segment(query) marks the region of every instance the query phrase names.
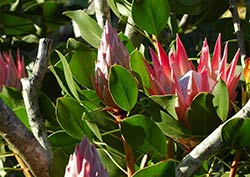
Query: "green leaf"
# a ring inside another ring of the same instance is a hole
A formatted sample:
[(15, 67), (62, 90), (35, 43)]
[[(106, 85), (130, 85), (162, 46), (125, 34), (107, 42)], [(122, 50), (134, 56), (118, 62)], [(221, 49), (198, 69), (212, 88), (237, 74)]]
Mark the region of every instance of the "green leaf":
[(127, 49), (129, 54), (133, 52), (135, 49), (135, 48), (133, 44), (127, 36), (125, 36), (121, 31), (118, 35), (120, 39), (124, 45)]
[(171, 161), (167, 161), (165, 162), (160, 162), (156, 164), (152, 165), (137, 171), (132, 177), (175, 177), (175, 166), (176, 168), (175, 162)]
[(117, 17), (120, 18), (121, 18), (121, 16), (120, 12), (119, 12), (115, 2), (114, 0), (107, 0), (107, 2), (109, 6)]
[(212, 94), (214, 95), (213, 104), (217, 109), (216, 111), (221, 120), (224, 121), (227, 119), (229, 110), (229, 96), (228, 92), (227, 87), (223, 80), (220, 79), (213, 89), (213, 93)]
[(68, 154), (71, 154), (74, 150), (77, 143), (79, 143), (79, 140), (75, 139), (71, 136), (67, 134), (64, 130), (59, 130), (49, 135), (49, 141), (51, 145), (52, 150), (54, 151), (59, 148), (61, 149)]
[[(99, 157), (100, 157), (102, 162), (104, 162), (103, 164), (108, 173), (110, 177), (127, 177), (127, 175), (120, 170), (114, 162), (115, 161), (120, 166), (124, 169), (126, 168), (126, 161), (125, 163), (124, 157), (119, 156), (115, 153), (111, 151), (109, 151), (102, 149), (97, 149), (98, 151)], [(112, 159), (110, 158), (111, 156), (112, 158)], [(114, 161), (112, 161), (113, 159)]]
[(82, 42), (79, 41), (73, 38), (69, 38), (67, 41), (66, 47), (69, 51), (74, 50), (78, 50), (91, 51), (95, 51), (93, 50), (92, 50)]
[(56, 79), (59, 85), (62, 90), (62, 91), (68, 95), (70, 95), (69, 91), (68, 90), (68, 86), (67, 88), (65, 79), (61, 79), (60, 74), (61, 72), (62, 74), (62, 70), (59, 68), (53, 66), (49, 66), (48, 69), (52, 72)]
[(98, 108), (100, 104), (101, 101), (98, 96), (95, 90), (80, 90), (80, 95), (81, 101), (83, 105), (87, 111), (91, 111)]
[(146, 89), (151, 87), (149, 75), (145, 64), (144, 62), (145, 62), (142, 54), (136, 49), (131, 55), (130, 60), (130, 65), (132, 69), (136, 76), (138, 76), (140, 81), (141, 81), (142, 86), (145, 90), (146, 92)]
[(14, 111), (16, 115), (23, 124), (29, 129), (30, 129), (29, 121), (28, 118), (26, 110), (27, 109), (23, 106), (21, 106), (12, 110)]
[(126, 111), (130, 111), (135, 105), (137, 101), (138, 94), (138, 90), (136, 81), (135, 80), (131, 75), (124, 67), (117, 65), (113, 65), (110, 70), (109, 81), (109, 88), (114, 101), (120, 108)]
[(86, 122), (82, 121), (82, 117), (85, 112), (86, 114), (86, 111), (84, 107), (83, 107), (77, 102), (73, 99), (72, 98), (64, 97), (65, 98), (61, 98), (57, 99), (56, 110), (57, 119), (62, 128), (68, 133), (68, 134), (77, 139), (82, 139), (85, 134), (89, 139), (92, 139), (93, 138), (93, 134), (90, 129), (87, 125)]
[(239, 118), (235, 118), (230, 120), (222, 127), (221, 136), (222, 138), (224, 143), (228, 146), (232, 146), (235, 148), (241, 148), (245, 147), (250, 146), (250, 140), (249, 142), (250, 136), (249, 132), (250, 126), (250, 119), (246, 118), (247, 119)]
[(69, 156), (67, 156), (62, 149), (58, 148), (54, 153), (54, 154), (50, 170), (50, 176), (53, 177), (64, 177), (64, 175), (65, 171), (61, 169), (65, 169), (67, 165), (69, 160)]
[[(174, 138), (183, 138), (194, 137), (194, 134), (191, 132), (186, 128), (184, 126), (181, 122), (179, 122), (177, 118), (175, 118), (169, 113), (172, 109), (173, 111), (172, 105), (173, 107), (175, 106), (173, 103), (175, 99), (173, 95), (168, 95), (157, 98), (159, 96), (152, 96), (156, 100), (151, 99), (152, 97), (140, 99), (140, 105), (144, 108), (140, 110), (143, 114), (152, 119), (165, 135)], [(163, 106), (159, 105), (163, 103)]]
[(151, 0), (134, 0), (132, 6), (132, 15), (133, 19), (138, 26), (144, 30), (151, 34), (155, 34), (156, 35), (166, 27), (168, 19), (170, 12), (168, 1), (164, 0), (157, 0), (159, 1)]
[(154, 119), (157, 125), (165, 135), (170, 137), (173, 138), (185, 138), (194, 137), (194, 134), (191, 132), (186, 128), (185, 128), (183, 124), (174, 118), (169, 114), (162, 111), (160, 111), (160, 117), (156, 118), (159, 120), (156, 120)]
[(76, 99), (80, 102), (80, 99), (77, 91), (76, 84), (73, 78), (72, 73), (70, 69), (70, 67), (65, 57), (58, 51), (56, 51), (58, 54), (62, 62), (63, 66), (64, 73), (67, 84), (71, 92)]
[(151, 99), (158, 104), (165, 110), (173, 117), (177, 120), (178, 120), (178, 118), (176, 112), (175, 107), (177, 100), (177, 96), (173, 95), (157, 95), (153, 96), (150, 96)]
[(166, 155), (166, 139), (162, 132), (161, 131), (153, 121), (146, 117), (142, 115), (134, 115), (134, 116), (127, 118), (123, 119), (121, 122), (121, 131), (129, 145), (134, 149), (139, 151), (140, 152), (145, 153), (149, 153), (155, 158), (160, 159), (165, 157)]
[(51, 122), (55, 122), (56, 121), (55, 110), (55, 106), (54, 104), (47, 95), (42, 92), (39, 92), (38, 96), (39, 106), (40, 109), (43, 114), (46, 118), (48, 120)]
[(112, 131), (118, 129), (119, 129), (119, 128), (116, 122), (115, 121), (114, 117), (112, 117), (109, 113), (97, 110), (96, 110), (89, 112), (89, 114), (91, 116), (87, 117), (87, 119), (88, 121), (97, 124), (100, 131), (103, 132), (108, 133), (106, 132)]
[(3, 29), (5, 35), (24, 35), (32, 33), (35, 33), (35, 28), (32, 21), (27, 18), (22, 17), (19, 15), (3, 13), (4, 12), (0, 12), (0, 32), (2, 28)]
[(69, 63), (72, 73), (75, 79), (81, 84), (86, 87), (91, 88), (93, 87), (91, 77), (95, 76), (94, 75), (95, 62), (97, 57), (95, 52), (94, 51), (76, 50), (73, 54)]
[(20, 106), (24, 106), (23, 98), (21, 92), (15, 89), (16, 88), (9, 87), (5, 87), (5, 85), (2, 89), (1, 94), (0, 92), (0, 97), (2, 97), (5, 102), (9, 105), (7, 106), (13, 106), (10, 108), (18, 108)]
[(96, 21), (89, 16), (82, 10), (77, 10), (73, 11), (70, 11), (64, 12), (65, 15), (69, 17), (74, 21), (75, 21), (79, 28), (81, 35), (81, 37), (85, 40), (91, 45), (96, 48), (100, 45), (102, 30), (100, 26), (98, 25)]
[(212, 100), (214, 96), (208, 93), (199, 93), (194, 99), (189, 110), (188, 111), (188, 116), (187, 120), (191, 130), (193, 132), (197, 135), (200, 135), (205, 136), (212, 132), (221, 122), (217, 114), (216, 115), (216, 110), (214, 106), (213, 105)]

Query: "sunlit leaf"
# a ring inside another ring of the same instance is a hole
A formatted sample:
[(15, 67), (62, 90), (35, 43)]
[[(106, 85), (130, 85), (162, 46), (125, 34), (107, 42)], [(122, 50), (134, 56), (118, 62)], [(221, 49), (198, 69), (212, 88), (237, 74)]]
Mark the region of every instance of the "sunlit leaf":
[(140, 81), (141, 81), (142, 86), (140, 87), (144, 87), (146, 91), (146, 88), (150, 88), (151, 84), (150, 83), (149, 73), (148, 75), (147, 69), (144, 62), (143, 55), (137, 50), (135, 50), (131, 55), (130, 61), (130, 65), (132, 69), (132, 70), (136, 75), (137, 76), (138, 76)]
[(79, 28), (81, 35), (81, 37), (85, 40), (91, 45), (96, 48), (100, 45), (102, 30), (100, 26), (98, 25), (96, 21), (89, 16), (82, 10), (77, 10), (73, 11), (68, 11), (64, 13), (65, 15), (69, 17), (74, 21), (75, 21)]
[(156, 35), (166, 27), (170, 11), (168, 1), (164, 0), (157, 0), (159, 1), (151, 0), (134, 0), (132, 6), (132, 15), (133, 19), (138, 26), (142, 29), (147, 31), (148, 33), (152, 34), (156, 34)]
[(213, 93), (214, 97), (213, 100), (213, 104), (216, 109), (216, 111), (221, 120), (224, 121), (226, 120), (228, 115), (229, 109), (229, 96), (226, 84), (222, 81), (224, 80), (219, 80), (217, 84), (214, 86)]
[(70, 67), (65, 57), (58, 51), (57, 52), (62, 62), (64, 71), (65, 78), (68, 86), (71, 92), (76, 99), (80, 102), (80, 100), (77, 90), (75, 81), (74, 81)]
[(126, 111), (130, 111), (135, 105), (137, 101), (138, 93), (137, 83), (136, 82), (129, 72), (124, 68), (123, 67), (118, 65), (115, 65), (111, 67), (110, 71), (109, 82), (109, 86), (111, 93), (112, 96), (116, 104), (121, 108)]
[(95, 76), (94, 75), (94, 71), (96, 58), (96, 52), (92, 51), (76, 50), (73, 54), (69, 63), (70, 68), (73, 75), (76, 80), (81, 84), (86, 87), (91, 88), (93, 87), (91, 77)]

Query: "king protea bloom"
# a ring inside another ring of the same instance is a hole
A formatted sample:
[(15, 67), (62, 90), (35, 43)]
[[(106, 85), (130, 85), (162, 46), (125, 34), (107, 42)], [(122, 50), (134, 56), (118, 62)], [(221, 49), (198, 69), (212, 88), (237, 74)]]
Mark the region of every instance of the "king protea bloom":
[(19, 90), (21, 90), (21, 84), (20, 79), (25, 76), (24, 62), (24, 58), (20, 56), (19, 50), (18, 49), (16, 56), (16, 62), (17, 64), (15, 65), (13, 58), (10, 52), (8, 53), (6, 52), (0, 53), (0, 92), (2, 88), (4, 84), (4, 86), (13, 87)]
[(104, 104), (110, 107), (117, 107), (112, 98), (109, 89), (108, 85), (108, 81), (109, 73), (111, 66), (117, 64), (129, 69), (129, 55), (127, 50), (119, 38), (117, 33), (111, 26), (107, 21), (106, 23), (103, 31), (101, 43), (98, 49), (98, 56), (97, 61), (95, 67), (95, 75), (94, 86), (97, 93), (100, 98)]
[(108, 174), (104, 168), (98, 155), (98, 153), (94, 145), (91, 145), (86, 137), (84, 137), (80, 144), (76, 146), (75, 151), (74, 153), (70, 155), (70, 157), (67, 167), (66, 165), (65, 173), (64, 177), (108, 177)]
[(239, 49), (237, 52), (230, 65), (227, 67), (228, 44), (226, 43), (224, 50), (223, 57), (221, 51), (221, 35), (219, 35), (216, 42), (212, 59), (210, 58), (209, 47), (205, 38), (202, 49), (197, 69), (194, 66), (191, 61), (188, 60), (188, 57), (184, 47), (178, 35), (177, 34), (176, 41), (176, 51), (170, 51), (168, 56), (165, 52), (161, 45), (157, 41), (155, 45), (157, 52), (156, 54), (151, 48), (150, 51), (152, 57), (153, 65), (152, 67), (145, 61), (147, 67), (151, 83), (151, 87), (147, 89), (150, 95), (154, 95), (175, 94), (178, 96), (178, 100), (176, 104), (176, 110), (179, 120), (186, 124), (186, 111), (190, 106), (195, 96), (201, 92), (205, 92), (212, 93), (214, 87), (218, 80), (222, 79), (225, 83), (228, 89), (229, 98), (232, 102), (236, 96), (236, 87), (240, 77), (240, 74), (236, 75), (236, 65), (238, 61), (239, 53)]

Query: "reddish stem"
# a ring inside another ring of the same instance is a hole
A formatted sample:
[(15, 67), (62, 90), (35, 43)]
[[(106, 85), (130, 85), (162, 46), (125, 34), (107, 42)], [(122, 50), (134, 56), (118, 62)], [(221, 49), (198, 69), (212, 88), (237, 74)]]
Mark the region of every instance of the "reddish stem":
[(232, 163), (230, 171), (230, 176), (228, 177), (235, 177), (238, 165), (238, 164), (240, 160), (240, 154), (241, 156), (240, 150), (236, 150), (236, 152), (234, 156), (234, 161)]
[(167, 142), (167, 158), (165, 159), (174, 159), (175, 156), (174, 151), (174, 145), (173, 140), (169, 138)]
[(126, 141), (122, 135), (122, 140), (125, 152), (127, 164), (127, 176), (130, 177), (134, 174), (135, 170), (135, 161), (133, 151), (129, 145)]
[[(134, 154), (132, 149), (126, 141), (123, 135), (121, 135), (121, 138), (123, 145), (126, 157), (127, 167), (127, 176), (130, 177), (134, 174), (135, 170), (135, 163)], [(112, 108), (108, 108), (107, 110), (111, 112), (115, 117), (118, 124), (119, 128), (121, 128), (121, 124), (120, 124), (122, 119), (126, 118), (126, 114), (122, 111), (118, 109)]]

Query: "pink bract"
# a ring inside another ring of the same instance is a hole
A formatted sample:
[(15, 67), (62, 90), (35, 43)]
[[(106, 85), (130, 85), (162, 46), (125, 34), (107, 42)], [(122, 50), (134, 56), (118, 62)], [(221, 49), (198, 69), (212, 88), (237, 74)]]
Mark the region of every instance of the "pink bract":
[(12, 87), (17, 88), (15, 89), (21, 90), (21, 85), (20, 80), (21, 78), (26, 76), (24, 66), (24, 58), (20, 56), (19, 50), (17, 50), (16, 58), (16, 62), (17, 64), (15, 65), (13, 58), (10, 52), (8, 53), (6, 52), (0, 53), (0, 90), (1, 90), (3, 85), (5, 86)]

